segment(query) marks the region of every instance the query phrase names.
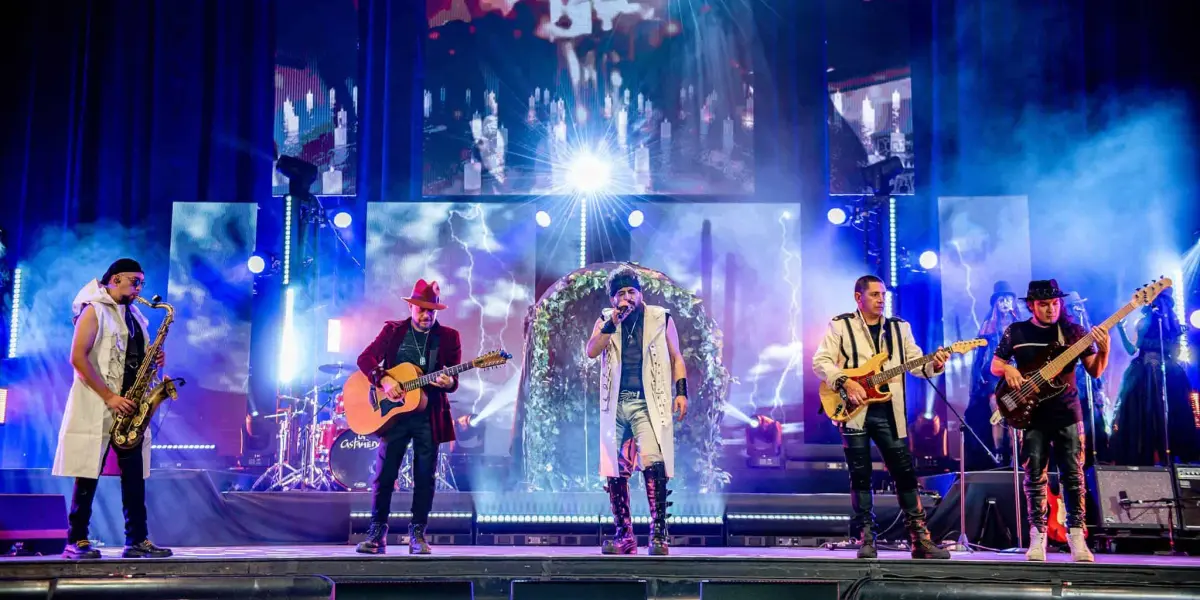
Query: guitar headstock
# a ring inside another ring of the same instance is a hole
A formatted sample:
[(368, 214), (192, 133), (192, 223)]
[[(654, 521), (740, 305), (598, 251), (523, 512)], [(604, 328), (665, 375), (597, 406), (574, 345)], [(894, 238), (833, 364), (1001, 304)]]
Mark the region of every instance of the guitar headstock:
[(964, 354), (975, 348), (983, 347), (987, 346), (987, 340), (980, 338), (976, 338), (971, 340), (959, 341), (954, 343), (949, 346), (949, 350), (953, 353), (958, 354)]
[(1161, 276), (1158, 280), (1151, 282), (1135, 291), (1131, 300), (1131, 304), (1135, 306), (1145, 306), (1151, 304), (1164, 290), (1173, 285), (1173, 281), (1169, 278)]
[(472, 361), (472, 365), (476, 368), (481, 369), (494, 368), (506, 364), (512, 358), (511, 354), (503, 350), (494, 350), (478, 357)]

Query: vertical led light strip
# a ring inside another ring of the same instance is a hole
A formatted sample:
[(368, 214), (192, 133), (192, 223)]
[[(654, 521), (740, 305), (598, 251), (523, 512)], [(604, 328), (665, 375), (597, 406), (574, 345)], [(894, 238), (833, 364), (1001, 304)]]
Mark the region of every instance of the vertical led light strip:
[(284, 196), (285, 204), (285, 224), (284, 237), (283, 260), (283, 273), (282, 282), (285, 287), (290, 283), (290, 262), (293, 222), (292, 218), (293, 212), (293, 198), (291, 194)]
[(7, 397), (9, 391), (5, 388), (0, 388), (0, 425), (3, 425), (6, 421)]
[(22, 287), (22, 269), (18, 267), (13, 270), (13, 280), (12, 303), (10, 322), (9, 342), (7, 355), (9, 359), (17, 356), (20, 325), (20, 314)]
[(587, 237), (587, 199), (581, 196), (580, 201), (581, 210), (580, 215), (580, 232), (581, 236), (580, 243), (580, 247), (579, 268), (586, 267), (587, 263), (586, 251)]
[(279, 366), (278, 370), (280, 383), (290, 383), (296, 373), (297, 365), (297, 357), (296, 338), (294, 328), (294, 315), (295, 289), (288, 287), (285, 292), (285, 307)]
[(888, 239), (888, 254), (889, 258), (888, 267), (888, 282), (889, 292), (885, 298), (884, 315), (889, 318), (893, 317), (894, 291), (897, 285), (897, 238), (896, 233), (897, 229), (896, 216), (896, 200), (893, 196), (889, 198)]
[(334, 354), (341, 352), (342, 324), (340, 319), (329, 319), (327, 323), (327, 352)]
[(1185, 302), (1187, 294), (1181, 290), (1185, 287), (1182, 268), (1175, 273), (1174, 286), (1180, 286), (1181, 292), (1175, 295), (1179, 299), (1175, 302), (1174, 309), (1178, 320), (1185, 334), (1180, 337), (1180, 353), (1179, 360), (1184, 363), (1190, 363), (1190, 348), (1188, 343), (1187, 328), (1188, 324), (1187, 319)]

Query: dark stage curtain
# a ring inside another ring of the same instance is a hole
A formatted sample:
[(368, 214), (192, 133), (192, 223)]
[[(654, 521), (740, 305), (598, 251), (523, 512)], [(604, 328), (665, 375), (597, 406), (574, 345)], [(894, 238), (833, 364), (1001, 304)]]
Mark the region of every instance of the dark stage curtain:
[[(165, 294), (173, 202), (251, 202), (270, 195), (273, 51), (275, 24), (274, 2), (265, 0), (78, 0), (66, 2), (16, 3), (6, 11), (8, 30), (1, 42), (13, 85), (0, 98), (0, 144), (3, 148), (0, 226), (7, 269), (38, 257), (36, 268), (86, 264), (56, 275), (72, 293), (100, 273), (118, 251), (136, 256), (147, 270), (147, 294)], [(71, 375), (64, 342), (43, 344), (49, 350), (6, 361), (0, 386), (12, 379), (37, 380), (45, 400), (23, 409), (10, 397), (9, 422), (3, 433), (5, 464), (48, 466)], [(72, 297), (25, 299), (24, 311), (50, 310), (52, 323), (68, 319)], [(28, 273), (32, 284), (53, 271)]]
[(365, 89), (360, 133), (359, 198), (365, 201), (407, 201), (421, 198), (422, 180), (422, 98), (424, 87), (424, 41), (427, 35), (424, 0), (360, 0), (360, 59)]

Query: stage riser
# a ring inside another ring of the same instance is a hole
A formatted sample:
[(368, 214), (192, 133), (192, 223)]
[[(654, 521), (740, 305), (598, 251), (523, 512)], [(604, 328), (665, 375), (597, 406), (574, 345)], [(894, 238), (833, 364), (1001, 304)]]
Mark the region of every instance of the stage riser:
[(963, 583), (936, 584), (929, 582), (910, 582), (872, 581), (863, 585), (856, 597), (860, 600), (942, 600), (949, 598), (964, 600), (1124, 600), (1193, 600), (1200, 597), (1200, 590), (1178, 590), (1120, 586), (1104, 587), (1078, 586), (1066, 584), (1058, 586), (1021, 584)]
[(82, 578), (67, 578), (48, 581), (6, 582), (0, 585), (0, 598), (52, 598), (56, 600), (124, 600), (134, 598), (141, 600), (224, 600), (238, 598), (284, 598), (298, 600), (330, 600), (336, 598), (334, 582), (327, 578), (316, 576), (286, 577), (231, 577), (155, 577), (90, 579)]
[[(638, 600), (655, 599), (744, 600), (837, 600), (855, 581), (673, 581), (650, 578), (619, 581), (588, 579), (554, 579), (530, 580), (496, 578), (416, 581), (410, 578), (347, 578), (342, 581), (322, 576), (250, 577), (208, 577), (66, 578), (54, 580), (6, 581), (0, 588), (0, 598), (53, 598), (57, 600), (85, 599), (198, 600), (237, 598), (286, 598), (298, 600), (516, 600)], [(1035, 584), (921, 580), (892, 581), (875, 579), (861, 584), (855, 597), (860, 600), (942, 600), (946, 598), (973, 600), (1193, 600), (1200, 597), (1200, 590), (1158, 587)]]

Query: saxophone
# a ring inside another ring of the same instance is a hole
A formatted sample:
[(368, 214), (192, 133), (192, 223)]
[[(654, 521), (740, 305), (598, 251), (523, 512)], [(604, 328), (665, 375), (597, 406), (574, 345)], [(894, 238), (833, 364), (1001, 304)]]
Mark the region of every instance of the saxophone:
[(135, 300), (152, 308), (164, 308), (167, 312), (152, 343), (147, 347), (145, 355), (139, 367), (135, 381), (124, 396), (136, 405), (131, 415), (115, 415), (110, 434), (113, 445), (123, 450), (129, 450), (141, 443), (152, 417), (162, 402), (168, 398), (173, 399), (179, 397), (177, 388), (184, 385), (185, 381), (180, 378), (160, 377), (156, 363), (170, 326), (174, 319), (174, 307), (161, 301), (161, 296), (155, 296), (149, 301), (139, 295)]

